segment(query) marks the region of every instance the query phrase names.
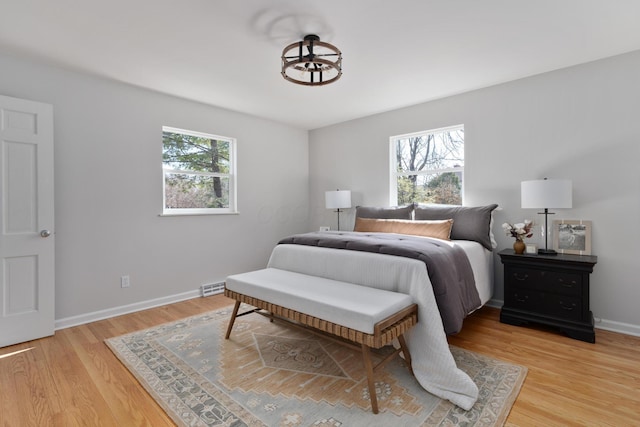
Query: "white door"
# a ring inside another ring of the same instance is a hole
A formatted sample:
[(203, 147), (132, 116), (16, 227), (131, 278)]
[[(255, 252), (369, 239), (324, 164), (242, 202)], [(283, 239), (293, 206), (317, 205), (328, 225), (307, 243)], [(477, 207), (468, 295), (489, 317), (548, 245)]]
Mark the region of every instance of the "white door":
[(0, 347), (52, 335), (54, 331), (54, 245), (53, 150), (53, 110), (51, 105), (7, 97), (0, 95)]

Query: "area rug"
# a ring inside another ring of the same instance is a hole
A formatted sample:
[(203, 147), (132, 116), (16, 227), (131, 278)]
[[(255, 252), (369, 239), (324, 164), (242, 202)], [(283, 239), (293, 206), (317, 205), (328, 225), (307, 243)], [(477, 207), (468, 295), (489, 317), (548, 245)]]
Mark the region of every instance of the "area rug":
[(256, 313), (237, 318), (230, 340), (223, 339), (232, 308), (226, 308), (106, 340), (107, 345), (176, 423), (182, 426), (313, 426), (321, 427), (428, 426), (502, 426), (526, 376), (526, 368), (507, 363), (456, 347), (450, 347), (458, 366), (471, 376), (480, 389), (479, 400), (469, 412), (426, 392), (409, 372), (400, 357), (395, 358), (375, 374), (379, 414), (371, 413), (366, 377), (360, 353), (348, 347), (278, 322), (272, 322)]

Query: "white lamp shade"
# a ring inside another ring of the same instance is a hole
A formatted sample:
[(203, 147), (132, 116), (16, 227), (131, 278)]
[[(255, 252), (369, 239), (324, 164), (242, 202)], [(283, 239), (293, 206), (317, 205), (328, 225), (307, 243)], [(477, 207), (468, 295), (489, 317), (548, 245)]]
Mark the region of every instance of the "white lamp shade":
[(334, 191), (325, 191), (325, 201), (327, 209), (332, 209), (351, 208), (351, 191), (347, 190), (338, 190)]
[(548, 179), (543, 180), (533, 180), (521, 182), (521, 208), (572, 208), (572, 180)]

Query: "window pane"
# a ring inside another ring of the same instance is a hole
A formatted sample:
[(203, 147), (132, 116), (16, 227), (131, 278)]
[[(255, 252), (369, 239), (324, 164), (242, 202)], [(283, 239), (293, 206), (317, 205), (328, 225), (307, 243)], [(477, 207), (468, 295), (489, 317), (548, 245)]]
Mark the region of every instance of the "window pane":
[(230, 142), (225, 140), (195, 136), (185, 134), (163, 131), (163, 165), (167, 168), (178, 170), (220, 173), (230, 173)]
[(396, 140), (396, 164), (398, 172), (407, 171), (418, 171), (449, 168), (460, 167), (464, 166), (464, 129), (457, 129), (428, 134), (416, 135)]
[(187, 174), (165, 173), (165, 209), (204, 208), (229, 208), (229, 178), (225, 177), (217, 177)]
[(445, 173), (422, 175), (399, 176), (397, 190), (398, 205), (403, 205), (415, 202), (426, 204), (430, 203), (462, 205), (462, 173)]
[(390, 138), (393, 156), (391, 170), (392, 180), (396, 182), (395, 191), (391, 190), (391, 203), (402, 205), (415, 202), (424, 203), (461, 205), (464, 174), (464, 126), (456, 126), (398, 136)]

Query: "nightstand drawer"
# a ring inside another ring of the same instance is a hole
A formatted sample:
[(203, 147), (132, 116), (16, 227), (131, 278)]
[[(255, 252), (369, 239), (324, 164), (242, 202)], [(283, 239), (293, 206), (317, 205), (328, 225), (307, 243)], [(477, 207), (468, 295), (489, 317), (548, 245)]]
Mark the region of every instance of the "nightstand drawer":
[(529, 289), (540, 289), (539, 284), (542, 278), (541, 271), (528, 268), (523, 268), (512, 266), (505, 268), (505, 281), (508, 285), (520, 288)]
[(505, 292), (505, 305), (511, 308), (554, 317), (566, 320), (571, 320), (580, 321), (582, 317), (582, 304), (580, 298), (546, 293), (522, 289), (513, 289)]
[(532, 268), (509, 267), (505, 269), (505, 282), (510, 286), (525, 289), (535, 290), (579, 297), (582, 292), (582, 276), (579, 274), (550, 271), (545, 271)]
[(545, 301), (544, 308), (539, 311), (552, 316), (568, 320), (581, 321), (582, 320), (582, 304), (580, 299), (572, 297), (559, 295), (545, 294), (544, 297)]
[(556, 272), (545, 272), (543, 275), (543, 279), (546, 285), (546, 290), (556, 293), (567, 295), (580, 296), (582, 292), (582, 276), (579, 274)]
[(510, 289), (505, 291), (505, 305), (514, 308), (531, 311), (536, 311), (543, 307), (543, 295), (542, 293), (525, 289)]

